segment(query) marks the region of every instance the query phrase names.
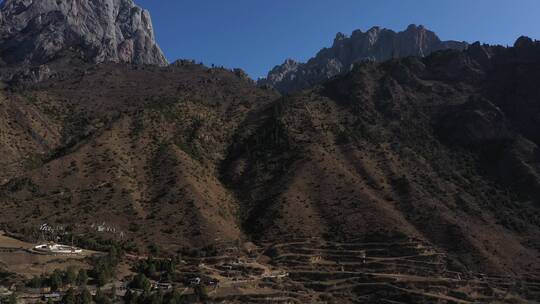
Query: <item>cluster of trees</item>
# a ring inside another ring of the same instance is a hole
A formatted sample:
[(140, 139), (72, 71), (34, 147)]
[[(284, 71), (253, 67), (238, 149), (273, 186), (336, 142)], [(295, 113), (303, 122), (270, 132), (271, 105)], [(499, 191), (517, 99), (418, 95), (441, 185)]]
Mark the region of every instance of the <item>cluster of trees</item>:
[(206, 303), (208, 299), (208, 295), (205, 288), (201, 286), (195, 288), (195, 295), (193, 296), (183, 295), (180, 291), (176, 290), (168, 293), (163, 293), (162, 291), (158, 291), (153, 293), (148, 292), (144, 292), (141, 294), (133, 293), (128, 290), (125, 295), (123, 299), (125, 304), (174, 304), (197, 303), (201, 302)]
[(6, 304), (16, 304), (18, 303), (16, 294), (13, 293), (8, 299), (7, 297)]
[(135, 269), (139, 274), (143, 274), (147, 277), (157, 280), (165, 280), (169, 281), (169, 282), (173, 280), (176, 267), (180, 262), (180, 258), (172, 259), (154, 259), (150, 257), (146, 260), (139, 262), (135, 268)]
[(113, 239), (108, 238), (98, 235), (82, 235), (72, 233), (74, 234), (68, 234), (62, 237), (61, 241), (66, 242), (72, 242), (79, 247), (91, 250), (106, 252), (113, 250), (117, 252), (123, 252), (125, 248), (134, 246), (133, 244), (125, 242), (121, 243)]
[(101, 263), (97, 265), (96, 265), (92, 271), (91, 273), (93, 278), (95, 279), (96, 285), (100, 286), (104, 286), (106, 284), (111, 281), (114, 276), (115, 272), (114, 268), (110, 266), (110, 264), (105, 263)]
[[(164, 293), (161, 291), (151, 292), (146, 290), (141, 293), (136, 293), (128, 290), (123, 298), (124, 303), (129, 304), (183, 304), (197, 302), (206, 302), (208, 299), (208, 295), (205, 288), (201, 286), (195, 289), (195, 295), (183, 295), (178, 289), (168, 293)], [(115, 303), (116, 297), (116, 291), (114, 288), (109, 292), (104, 292), (97, 288), (96, 294), (93, 296), (85, 286), (83, 289), (79, 291), (73, 288), (69, 288), (66, 292), (60, 303), (61, 304), (111, 304)], [(7, 302), (10, 304), (16, 304), (16, 298), (13, 296), (13, 302)], [(46, 304), (51, 304), (53, 303), (50, 299)]]
[(130, 283), (129, 286), (130, 288), (142, 290), (145, 293), (149, 293), (151, 290), (151, 283), (150, 281), (145, 274), (141, 273), (138, 273), (133, 279)]
[(96, 293), (94, 297), (85, 287), (82, 291), (78, 292), (74, 289), (70, 287), (62, 299), (61, 304), (112, 304), (114, 303), (115, 295), (116, 291), (113, 288), (109, 294), (104, 294), (99, 288)]
[[(55, 270), (52, 274), (35, 277), (26, 283), (30, 287), (35, 288), (50, 287), (53, 291), (66, 290), (60, 304), (113, 304), (116, 300), (116, 287), (104, 292), (99, 288), (108, 283), (114, 278), (117, 267), (121, 259), (123, 252), (114, 246), (109, 249), (108, 255), (99, 258), (94, 261), (94, 267), (90, 270), (80, 269), (70, 266), (65, 271)], [(169, 279), (172, 283), (177, 265), (182, 259), (178, 257), (173, 259), (157, 259), (149, 258), (138, 263), (135, 268), (137, 274), (130, 283), (130, 288), (140, 290), (139, 292), (127, 291), (123, 299), (126, 304), (178, 304), (198, 302), (207, 302), (208, 296), (205, 286), (195, 286), (195, 295), (184, 295), (177, 290), (165, 293), (161, 290), (153, 291), (150, 279), (162, 280)], [(94, 297), (86, 287), (90, 280), (99, 287)], [(15, 296), (12, 301), (16, 301)], [(48, 303), (53, 303), (50, 299)]]
[(112, 280), (115, 275), (116, 269), (120, 261), (123, 251), (115, 247), (111, 247), (107, 256), (99, 258), (95, 263), (94, 267), (90, 273), (95, 280), (98, 286), (102, 286), (106, 284)]
[(181, 258), (177, 257), (172, 259), (154, 259), (150, 257), (147, 260), (139, 261), (135, 268), (137, 275), (135, 275), (129, 285), (131, 289), (139, 290), (140, 292), (127, 291), (124, 297), (125, 304), (178, 304), (198, 302), (206, 302), (208, 295), (204, 286), (195, 286), (195, 295), (189, 296), (183, 295), (177, 290), (168, 293), (164, 293), (160, 290), (153, 292), (150, 279), (162, 281), (167, 280), (170, 282), (174, 281), (176, 266), (181, 263)]
[(63, 287), (68, 286), (75, 286), (73, 285), (83, 286), (87, 284), (89, 277), (87, 271), (84, 269), (77, 270), (76, 268), (70, 266), (66, 271), (56, 270), (51, 274), (47, 276), (47, 275), (36, 276), (29, 281), (27, 285), (32, 288), (36, 288), (49, 287), (53, 290), (58, 290)]
[(111, 247), (108, 255), (97, 259), (93, 268), (89, 272), (83, 268), (79, 270), (72, 266), (69, 267), (64, 271), (58, 269), (49, 275), (45, 275), (37, 276), (28, 281), (27, 285), (32, 288), (37, 288), (50, 287), (54, 292), (68, 286), (86, 286), (91, 277), (98, 286), (102, 286), (110, 282), (114, 276), (122, 253), (118, 251), (115, 247)]

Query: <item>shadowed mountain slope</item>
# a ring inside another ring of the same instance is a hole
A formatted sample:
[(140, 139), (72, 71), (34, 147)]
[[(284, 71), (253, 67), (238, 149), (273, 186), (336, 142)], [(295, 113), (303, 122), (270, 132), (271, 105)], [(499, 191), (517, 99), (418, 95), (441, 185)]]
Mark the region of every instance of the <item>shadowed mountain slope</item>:
[(537, 82), (540, 60), (540, 43), (522, 37), (513, 48), (492, 47), (475, 44), (466, 51), (440, 51), (424, 59), (412, 58), (357, 65), (350, 73), (310, 90), (281, 99), (257, 123), (253, 133), (241, 131), (222, 172), (244, 203), (244, 229), (256, 238), (273, 239), (288, 236), (316, 236), (348, 239), (376, 235), (383, 239), (401, 236), (424, 239), (442, 248), (453, 257), (454, 267), (461, 270), (471, 269), (506, 273), (531, 271), (539, 266), (540, 159), (538, 131), (540, 108)]

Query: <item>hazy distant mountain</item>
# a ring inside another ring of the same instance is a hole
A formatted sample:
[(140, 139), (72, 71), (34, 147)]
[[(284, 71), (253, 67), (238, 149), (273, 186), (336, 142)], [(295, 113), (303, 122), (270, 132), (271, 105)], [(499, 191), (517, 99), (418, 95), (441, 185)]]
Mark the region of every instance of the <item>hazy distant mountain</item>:
[(128, 63), (166, 65), (167, 61), (155, 41), (152, 23), (149, 13), (139, 7), (131, 0), (100, 0), (96, 1), (84, 0), (6, 0), (1, 4), (0, 15), (0, 57), (2, 65), (21, 64), (35, 65), (47, 63), (57, 58), (61, 54), (68, 52), (73, 53), (88, 61), (99, 63), (104, 62), (124, 62)]
[(404, 32), (396, 32), (378, 27), (374, 27), (364, 33), (360, 30), (354, 31), (350, 38), (341, 33), (337, 34), (332, 47), (323, 49), (313, 58), (306, 63), (299, 63), (289, 59), (269, 72), (267, 78), (260, 80), (259, 85), (269, 85), (284, 93), (303, 89), (349, 71), (354, 63), (366, 60), (381, 62), (393, 58), (412, 56), (424, 57), (435, 51), (446, 49), (455, 49), (462, 50), (467, 47), (467, 43), (454, 41), (441, 41), (435, 33), (426, 29), (422, 26), (410, 25)]

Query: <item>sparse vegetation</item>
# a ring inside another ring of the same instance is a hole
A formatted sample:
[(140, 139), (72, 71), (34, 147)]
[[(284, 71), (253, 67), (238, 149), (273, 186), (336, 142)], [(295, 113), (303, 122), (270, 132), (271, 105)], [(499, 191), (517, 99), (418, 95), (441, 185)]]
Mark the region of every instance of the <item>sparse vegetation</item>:
[[(37, 229), (45, 223), (54, 228), (47, 238), (111, 254), (91, 261), (89, 269), (69, 268), (32, 279), (27, 285), (66, 291), (65, 303), (114, 302), (114, 298), (106, 289), (115, 276), (123, 252), (144, 256), (171, 257), (180, 252), (188, 261), (212, 261), (227, 252), (215, 244), (247, 239), (266, 244), (318, 237), (342, 243), (313, 256), (314, 263), (304, 264), (311, 248), (295, 248), (291, 255), (272, 260), (274, 266), (284, 262), (301, 268), (290, 281), (263, 280), (266, 288), (290, 288), (289, 293), (327, 288), (326, 279), (345, 280), (357, 291), (367, 289), (363, 263), (351, 266), (357, 256), (345, 247), (359, 236), (373, 236), (373, 244), (397, 235), (427, 240), (451, 259), (452, 270), (491, 271), (498, 273), (529, 273), (538, 267), (539, 220), (538, 173), (537, 90), (529, 79), (538, 79), (535, 68), (537, 45), (518, 70), (507, 63), (521, 60), (519, 52), (498, 48), (489, 53), (492, 61), (488, 71), (468, 53), (444, 52), (422, 59), (392, 60), (383, 64), (357, 64), (351, 72), (303, 92), (280, 97), (270, 89), (259, 89), (244, 80), (241, 72), (231, 73), (219, 68), (209, 69), (183, 62), (167, 68), (114, 65), (82, 66), (80, 71), (28, 88), (10, 88), (1, 107), (3, 159), (0, 175), (0, 202), (4, 205), (1, 221), (8, 230), (37, 241), (44, 233)], [(149, 280), (179, 282), (179, 261), (156, 259), (141, 260), (134, 268), (133, 286), (145, 293), (125, 295), (128, 303), (179, 303), (187, 300), (177, 292), (160, 294), (149, 289)], [(396, 273), (420, 264), (425, 267), (413, 269), (446, 278), (439, 268), (446, 265), (429, 252), (420, 255), (415, 260), (377, 261), (377, 272), (391, 264)], [(97, 285), (103, 289), (91, 300), (82, 288)], [(215, 294), (199, 286), (195, 289), (201, 301)], [(400, 292), (384, 284), (384, 294), (399, 296)], [(317, 268), (317, 259), (333, 260), (325, 268)], [(462, 299), (467, 292), (455, 290), (449, 295)], [(408, 289), (410, 282), (397, 287)], [(414, 303), (415, 294), (406, 296)]]

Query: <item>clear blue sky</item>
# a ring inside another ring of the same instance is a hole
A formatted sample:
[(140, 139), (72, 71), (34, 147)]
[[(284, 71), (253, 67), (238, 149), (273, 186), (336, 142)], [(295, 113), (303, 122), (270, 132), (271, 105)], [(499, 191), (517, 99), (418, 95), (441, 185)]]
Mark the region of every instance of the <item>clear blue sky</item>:
[(377, 25), (401, 31), (410, 23), (421, 24), (435, 31), (443, 40), (479, 41), (494, 44), (511, 45), (521, 34), (540, 39), (540, 0), (326, 0), (135, 0), (138, 4), (148, 9), (152, 14), (158, 42), (171, 62), (179, 58), (192, 59), (209, 64), (243, 68), (254, 78), (264, 76), (274, 66), (289, 58), (304, 61), (313, 55), (321, 48), (330, 45), (337, 31), (349, 34), (355, 29), (367, 30), (372, 26)]

